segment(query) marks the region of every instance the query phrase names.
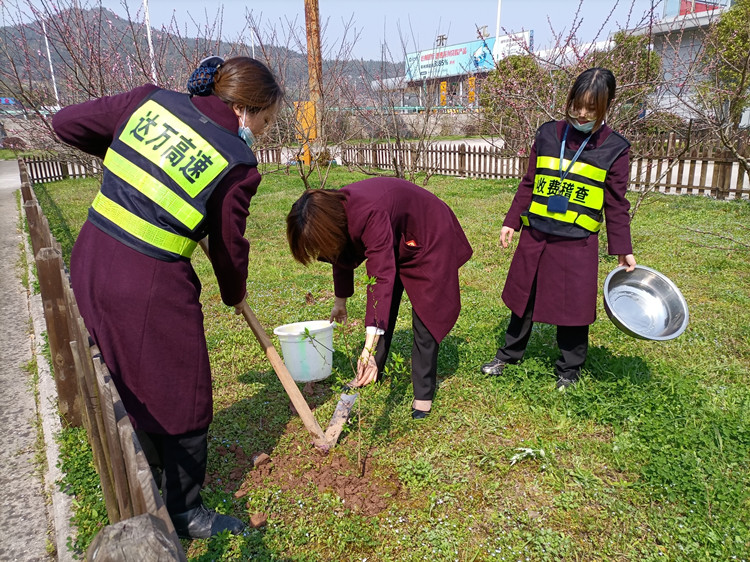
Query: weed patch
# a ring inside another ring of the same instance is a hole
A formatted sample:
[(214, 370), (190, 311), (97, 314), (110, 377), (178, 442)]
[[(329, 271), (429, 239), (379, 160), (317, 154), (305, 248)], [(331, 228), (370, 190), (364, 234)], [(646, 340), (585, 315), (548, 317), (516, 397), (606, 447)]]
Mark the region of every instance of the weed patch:
[(62, 429), (58, 437), (60, 452), (59, 468), (63, 474), (62, 479), (57, 483), (61, 491), (71, 496), (74, 510), (72, 521), (76, 528), (76, 537), (69, 537), (68, 549), (79, 556), (84, 553), (93, 539), (100, 530), (109, 523), (108, 520), (99, 478), (94, 465), (93, 457), (84, 427)]

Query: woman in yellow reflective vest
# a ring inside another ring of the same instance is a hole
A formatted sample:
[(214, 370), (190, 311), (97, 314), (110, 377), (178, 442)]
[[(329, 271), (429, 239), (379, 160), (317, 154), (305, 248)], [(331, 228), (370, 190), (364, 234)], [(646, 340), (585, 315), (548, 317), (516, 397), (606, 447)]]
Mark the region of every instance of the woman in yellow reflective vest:
[(578, 75), (567, 97), (564, 119), (543, 124), (538, 130), (530, 152), (529, 167), (521, 182), (501, 228), (500, 241), (503, 248), (508, 248), (516, 231), (522, 230), (501, 297), (511, 311), (511, 319), (505, 337), (505, 344), (498, 349), (495, 358), (481, 366), (482, 373), (500, 376), (506, 365), (520, 362), (524, 356), (534, 321), (557, 325), (557, 340), (560, 356), (555, 365), (558, 389), (576, 383), (587, 355), (589, 326), (595, 319), (598, 284), (598, 233), (602, 223), (606, 222), (609, 255), (618, 255), (618, 263), (631, 272), (635, 266), (630, 233), (629, 201), (625, 197), (629, 181), (629, 142), (605, 123), (606, 114), (615, 96), (616, 82), (612, 72), (603, 68), (591, 68)]
[(53, 126), (61, 141), (104, 159), (103, 182), (73, 249), (71, 259), (71, 281), (80, 312), (109, 369), (150, 464), (178, 534), (184, 538), (206, 538), (225, 530), (238, 534), (246, 526), (239, 519), (210, 510), (203, 504), (200, 492), (206, 475), (207, 434), (213, 413), (211, 376), (200, 301), (201, 285), (189, 259), (198, 241), (208, 235), (212, 263), (225, 305), (239, 305), (246, 296), (249, 242), (244, 236), (249, 204), (261, 180), (250, 144), (276, 115), (283, 94), (272, 73), (261, 63), (246, 56), (226, 60), (212, 56), (203, 60), (188, 82), (189, 96), (147, 84), (124, 93), (64, 108), (53, 118)]

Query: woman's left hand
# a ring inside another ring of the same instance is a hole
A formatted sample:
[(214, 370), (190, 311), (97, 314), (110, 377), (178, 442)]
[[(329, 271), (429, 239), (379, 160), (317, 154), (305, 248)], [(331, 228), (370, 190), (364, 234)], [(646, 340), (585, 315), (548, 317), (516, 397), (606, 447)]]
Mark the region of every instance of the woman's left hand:
[(626, 255), (622, 254), (618, 256), (618, 266), (627, 266), (626, 272), (630, 272), (633, 271), (636, 265), (636, 261), (632, 253)]
[(233, 306), (235, 310), (235, 315), (242, 315), (243, 306), (244, 306), (247, 297), (247, 293), (246, 291), (242, 298), (237, 304), (233, 305)]
[(347, 308), (346, 304), (347, 300), (346, 298), (334, 297), (334, 305), (330, 315), (329, 322), (336, 322), (340, 324), (347, 324)]

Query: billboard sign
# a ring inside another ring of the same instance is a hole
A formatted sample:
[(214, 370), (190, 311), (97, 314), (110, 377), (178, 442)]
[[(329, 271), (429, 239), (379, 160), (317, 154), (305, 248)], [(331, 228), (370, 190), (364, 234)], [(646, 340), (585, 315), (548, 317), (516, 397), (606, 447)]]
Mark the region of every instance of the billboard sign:
[(493, 37), (460, 44), (407, 54), (405, 66), (405, 74), (407, 81), (417, 81), (479, 73), (488, 72), (494, 68), (494, 61), (516, 54), (525, 54), (529, 50), (533, 50), (533, 30), (520, 33), (502, 36), (497, 38)]
[(484, 40), (477, 40), (466, 43), (407, 54), (405, 72), (408, 81), (416, 81), (490, 71), (495, 66), (492, 57), (492, 49), (496, 38), (488, 38)]
[(503, 36), (498, 38), (494, 45), (492, 53), (494, 60), (501, 60), (512, 55), (523, 55), (533, 51), (533, 31), (527, 31)]

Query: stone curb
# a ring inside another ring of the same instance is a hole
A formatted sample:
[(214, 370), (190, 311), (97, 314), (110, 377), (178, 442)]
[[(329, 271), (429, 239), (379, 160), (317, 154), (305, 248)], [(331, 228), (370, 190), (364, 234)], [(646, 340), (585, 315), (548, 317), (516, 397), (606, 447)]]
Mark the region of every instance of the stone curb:
[[(48, 517), (53, 526), (57, 558), (58, 562), (74, 562), (73, 553), (67, 548), (68, 537), (74, 536), (75, 531), (70, 522), (72, 511), (72, 500), (70, 496), (62, 492), (56, 482), (62, 478), (62, 473), (58, 467), (60, 452), (56, 437), (62, 429), (57, 403), (57, 389), (51, 369), (43, 350), (45, 342), (44, 334), (47, 330), (41, 295), (37, 293), (32, 294), (31, 289), (27, 292), (29, 314), (32, 322), (34, 343), (32, 351), (36, 360), (38, 375), (37, 389), (38, 393), (38, 416), (42, 426), (47, 466), (43, 476), (45, 493), (51, 501), (48, 505)], [(35, 278), (34, 255), (29, 243), (25, 217), (21, 208), (21, 220), (24, 225), (23, 240), (28, 269), (29, 286)]]

